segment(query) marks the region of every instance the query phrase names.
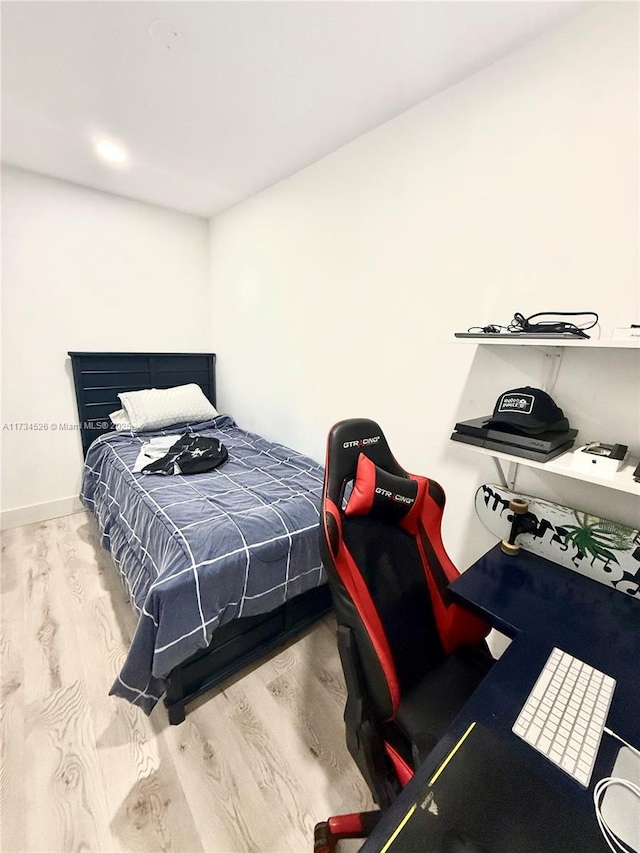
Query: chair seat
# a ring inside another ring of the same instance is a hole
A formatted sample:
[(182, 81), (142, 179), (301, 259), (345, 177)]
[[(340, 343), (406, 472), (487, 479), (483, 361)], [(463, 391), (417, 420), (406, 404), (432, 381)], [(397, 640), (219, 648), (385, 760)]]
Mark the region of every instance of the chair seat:
[[(421, 761), (425, 756), (425, 744), (429, 745), (427, 753), (444, 734), (463, 706), (488, 672), (494, 662), (488, 651), (480, 647), (459, 650), (448, 657), (438, 666), (429, 671), (414, 687), (406, 691), (402, 699), (394, 721), (397, 727), (406, 738), (410, 749), (412, 745), (418, 745)], [(403, 748), (404, 758), (414, 764), (413, 758)]]

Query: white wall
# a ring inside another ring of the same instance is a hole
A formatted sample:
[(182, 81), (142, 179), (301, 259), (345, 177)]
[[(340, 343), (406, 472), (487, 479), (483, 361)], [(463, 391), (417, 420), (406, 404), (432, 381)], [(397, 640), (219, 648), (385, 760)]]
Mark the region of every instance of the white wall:
[[(209, 314), (211, 299), (209, 280), (208, 229), (206, 220), (132, 201), (8, 167), (2, 173), (3, 252), (2, 337), (2, 423), (77, 424), (78, 419), (68, 351), (208, 351), (211, 339)], [(82, 459), (79, 432), (18, 430), (2, 429), (2, 518), (5, 526), (71, 512), (79, 493)]]
[[(605, 337), (613, 327), (638, 321), (638, 11), (635, 4), (608, 3), (586, 11), (543, 37), (299, 173), (213, 220), (211, 230), (213, 347), (219, 354), (219, 404), (243, 425), (323, 459), (327, 431), (336, 420), (356, 415), (379, 420), (399, 461), (410, 470), (439, 479), (449, 496), (443, 536), (453, 559), (465, 566), (493, 541), (475, 519), (471, 502), (477, 485), (496, 478), (492, 463), (447, 440), (456, 419), (490, 412), (499, 393), (522, 382), (506, 354), (475, 356), (476, 347), (443, 343), (456, 330), (491, 322), (507, 323), (516, 311), (598, 310)], [(537, 475), (536, 492), (550, 491), (623, 519), (630, 502), (596, 485), (592, 490), (568, 480), (554, 492), (560, 477)], [(561, 374), (555, 399), (569, 386), (568, 413), (573, 420), (593, 410), (597, 389), (580, 373), (568, 383)], [(601, 418), (620, 427), (592, 437), (639, 443), (632, 404), (611, 412), (611, 391)], [(628, 392), (638, 377), (636, 353), (621, 363), (605, 359), (605, 382), (617, 383), (617, 394)], [(482, 380), (477, 395), (467, 381), (471, 366)]]

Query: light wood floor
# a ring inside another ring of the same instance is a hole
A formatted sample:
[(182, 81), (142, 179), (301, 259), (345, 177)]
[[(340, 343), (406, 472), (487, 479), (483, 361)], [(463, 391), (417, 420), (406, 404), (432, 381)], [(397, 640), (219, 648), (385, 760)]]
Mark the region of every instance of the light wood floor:
[(2, 694), (1, 743), (2, 852), (7, 853), (74, 851), (226, 851), (312, 851), (313, 825), (332, 814), (374, 808), (370, 795), (344, 744), (343, 710), (345, 693), (331, 616), (321, 621), (294, 644), (195, 704), (182, 725), (170, 728), (160, 704), (149, 717), (125, 701), (106, 695), (124, 659), (135, 621), (108, 553), (100, 547), (95, 522), (87, 513), (78, 514), (4, 532), (1, 571), (2, 634)]

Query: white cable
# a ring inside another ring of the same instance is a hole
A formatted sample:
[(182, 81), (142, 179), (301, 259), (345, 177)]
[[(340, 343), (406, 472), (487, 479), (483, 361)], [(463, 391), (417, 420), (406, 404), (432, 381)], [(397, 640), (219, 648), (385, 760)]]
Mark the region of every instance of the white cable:
[[(601, 802), (607, 788), (617, 784), (629, 790), (640, 799), (640, 786), (624, 778), (608, 776), (602, 779), (594, 786), (593, 797), (596, 816), (599, 826), (607, 844), (613, 853), (637, 853), (637, 851), (617, 836), (611, 829), (604, 818), (601, 811)], [(640, 750), (630, 744), (623, 738), (605, 726), (603, 731), (616, 739), (640, 757)]]
[(634, 849), (615, 834), (611, 829), (604, 818), (601, 811), (601, 799), (607, 789), (613, 785), (619, 785), (629, 790), (633, 793), (640, 799), (640, 787), (626, 779), (618, 777), (604, 777), (595, 785), (593, 795), (595, 809), (597, 821), (603, 835), (612, 853), (637, 853)]
[(602, 730), (622, 743), (627, 747), (633, 752), (640, 757), (640, 750), (628, 743), (626, 740), (610, 729), (606, 727)]

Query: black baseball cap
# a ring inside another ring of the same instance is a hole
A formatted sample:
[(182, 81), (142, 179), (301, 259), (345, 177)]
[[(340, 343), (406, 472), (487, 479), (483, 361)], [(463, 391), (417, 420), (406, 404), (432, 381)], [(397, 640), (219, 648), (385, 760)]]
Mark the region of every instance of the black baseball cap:
[(562, 410), (544, 390), (527, 386), (522, 388), (512, 389), (501, 394), (497, 401), (491, 418), (486, 425), (498, 428), (510, 428), (528, 434), (537, 434), (548, 431), (555, 432), (561, 432), (569, 430), (569, 423)]

